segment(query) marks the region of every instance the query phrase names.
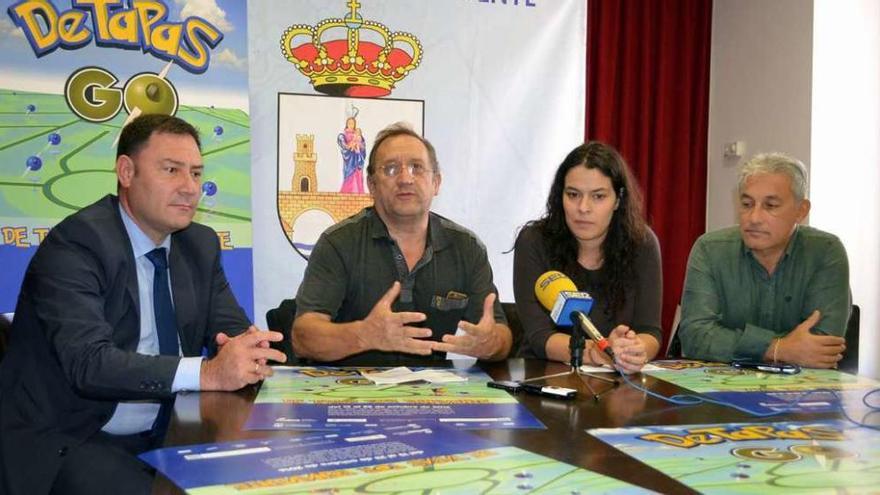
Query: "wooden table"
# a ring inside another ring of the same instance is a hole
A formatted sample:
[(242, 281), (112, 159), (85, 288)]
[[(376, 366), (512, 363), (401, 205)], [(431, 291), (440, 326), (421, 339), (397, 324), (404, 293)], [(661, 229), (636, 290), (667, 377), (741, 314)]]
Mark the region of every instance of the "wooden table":
[[(578, 397), (571, 401), (520, 393), (516, 397), (548, 428), (542, 429), (471, 430), (474, 434), (491, 439), (503, 445), (511, 445), (610, 476), (663, 493), (697, 493), (685, 486), (585, 433), (588, 428), (678, 424), (693, 424), (761, 421), (753, 416), (728, 408), (706, 404), (695, 406), (676, 406), (648, 396), (624, 383), (614, 388), (602, 380), (581, 376), (568, 375), (546, 380), (547, 384), (577, 389)], [(165, 442), (165, 447), (182, 445), (231, 441), (243, 439), (298, 435), (298, 432), (242, 431), (258, 389), (255, 385), (236, 392), (206, 392), (178, 398), (177, 402), (192, 401), (189, 414), (181, 414), (177, 406)], [(477, 363), (495, 380), (510, 379), (516, 380), (565, 372), (567, 365), (539, 360), (512, 359), (496, 363)], [(630, 379), (653, 391), (667, 396), (684, 392), (678, 387), (646, 375), (635, 374)], [(153, 489), (153, 494), (181, 494), (181, 490), (159, 473)], [(798, 420), (822, 417), (838, 417), (834, 414), (808, 415), (789, 414), (773, 420)], [(592, 398), (585, 381), (601, 396), (597, 402)], [(453, 364), (459, 367), (471, 366), (472, 362)]]

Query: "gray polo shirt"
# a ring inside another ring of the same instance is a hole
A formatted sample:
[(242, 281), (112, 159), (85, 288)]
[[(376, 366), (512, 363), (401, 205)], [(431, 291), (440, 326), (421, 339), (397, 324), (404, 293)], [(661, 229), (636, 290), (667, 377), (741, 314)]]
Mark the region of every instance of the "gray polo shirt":
[[(402, 253), (373, 207), (368, 207), (357, 214), (327, 229), (321, 236), (311, 254), (297, 297), (297, 316), (310, 312), (326, 313), (336, 323), (363, 320), (396, 280), (401, 282), (401, 294), (391, 308), (395, 311), (413, 311), (426, 313), (426, 321), (412, 325), (433, 329), (432, 340), (440, 341), (443, 335), (455, 333), (459, 320), (477, 323), (481, 317), (484, 299), (491, 292), (497, 293), (485, 247), (472, 232), (437, 214), (430, 213), (426, 252), (410, 272)], [(402, 353), (369, 351), (342, 360), (337, 364), (352, 365), (398, 365), (427, 358)], [(495, 322), (507, 324), (500, 303), (496, 300), (494, 310)], [(445, 353), (434, 353), (430, 359), (445, 360)]]

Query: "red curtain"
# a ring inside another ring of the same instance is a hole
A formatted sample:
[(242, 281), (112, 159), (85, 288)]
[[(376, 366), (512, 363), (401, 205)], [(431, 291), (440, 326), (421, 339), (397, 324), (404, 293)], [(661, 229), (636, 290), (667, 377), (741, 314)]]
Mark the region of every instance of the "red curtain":
[(588, 0), (586, 131), (587, 139), (600, 140), (615, 146), (629, 163), (644, 193), (647, 219), (660, 241), (663, 264), (663, 318), (664, 342), (668, 339), (676, 306), (680, 299), (689, 251), (695, 239), (705, 231), (709, 77), (712, 0)]

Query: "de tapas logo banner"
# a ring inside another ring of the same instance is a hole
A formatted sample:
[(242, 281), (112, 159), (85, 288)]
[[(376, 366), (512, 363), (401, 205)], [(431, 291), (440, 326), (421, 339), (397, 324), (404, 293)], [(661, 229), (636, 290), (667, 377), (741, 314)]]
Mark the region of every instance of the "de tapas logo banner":
[(0, 64), (0, 161), (0, 235), (0, 264), (6, 273), (0, 280), (0, 312), (12, 312), (24, 269), (47, 232), (63, 218), (115, 190), (115, 145), (122, 127), (138, 115), (156, 113), (180, 116), (199, 129), (206, 168), (196, 220), (217, 230), (226, 271), (241, 304), (252, 313), (251, 209), (250, 204), (250, 118), (248, 114), (247, 3), (236, 0), (19, 0), (0, 0), (0, 49), (3, 53)]

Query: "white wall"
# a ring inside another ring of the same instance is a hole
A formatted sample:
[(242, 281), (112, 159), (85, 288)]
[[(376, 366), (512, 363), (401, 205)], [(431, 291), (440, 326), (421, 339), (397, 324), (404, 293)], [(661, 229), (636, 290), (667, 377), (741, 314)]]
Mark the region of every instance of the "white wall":
[[(873, 0), (814, 0), (729, 0), (715, 0), (713, 14), (707, 207), (707, 231), (736, 223), (734, 202), (737, 166), (751, 155), (764, 151), (783, 151), (802, 159), (810, 170), (812, 210), (809, 224), (840, 236), (847, 250), (850, 262), (853, 299), (861, 308), (860, 373), (880, 378), (878, 339), (880, 315), (876, 308), (880, 291), (880, 183), (880, 1)], [(742, 159), (723, 159), (723, 144), (738, 140), (746, 142), (746, 151)]]
[(880, 337), (880, 313), (876, 307), (880, 295), (880, 210), (880, 3), (875, 0), (816, 0), (814, 6), (813, 43), (812, 144), (811, 196), (813, 207), (810, 222), (816, 227), (833, 232), (841, 238), (847, 248), (851, 272), (850, 280), (854, 303), (860, 305), (860, 373), (880, 378), (878, 341)]
[(812, 59), (812, 2), (801, 0), (715, 0), (713, 10), (710, 87), (710, 105), (708, 151), (707, 229), (712, 230), (736, 224), (734, 205), (737, 167), (742, 160), (723, 158), (724, 143), (740, 140), (746, 143), (745, 159), (760, 151), (784, 151), (797, 157), (810, 166), (811, 67)]

